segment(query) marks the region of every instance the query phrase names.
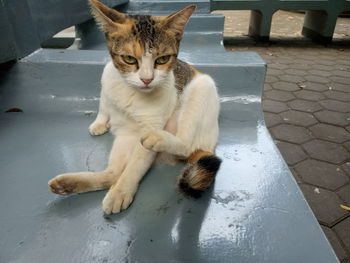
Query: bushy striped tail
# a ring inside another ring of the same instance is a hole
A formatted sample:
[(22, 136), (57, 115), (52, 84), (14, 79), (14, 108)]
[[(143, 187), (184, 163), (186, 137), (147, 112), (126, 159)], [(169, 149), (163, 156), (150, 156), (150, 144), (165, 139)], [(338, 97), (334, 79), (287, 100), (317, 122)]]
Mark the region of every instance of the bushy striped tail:
[(179, 191), (188, 196), (196, 198), (200, 197), (201, 193), (210, 187), (210, 186), (214, 180), (221, 163), (221, 159), (214, 155), (213, 153), (200, 150), (196, 150), (188, 159), (188, 162), (183, 172), (179, 177), (177, 187)]

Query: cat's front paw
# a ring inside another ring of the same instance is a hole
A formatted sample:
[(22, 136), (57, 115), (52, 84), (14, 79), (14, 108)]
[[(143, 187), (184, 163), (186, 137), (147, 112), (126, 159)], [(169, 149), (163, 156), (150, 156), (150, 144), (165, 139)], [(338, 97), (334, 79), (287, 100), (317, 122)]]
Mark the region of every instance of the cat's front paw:
[(117, 185), (114, 185), (108, 192), (105, 197), (102, 204), (103, 206), (103, 210), (105, 214), (118, 213), (128, 208), (132, 202), (136, 191), (136, 189), (122, 189), (124, 188)]
[(162, 152), (166, 151), (167, 146), (166, 137), (164, 133), (164, 131), (158, 130), (160, 131), (155, 130), (151, 130), (143, 131), (143, 132), (141, 136), (141, 143), (146, 149), (151, 150), (155, 152)]
[(109, 128), (109, 123), (107, 122), (100, 122), (94, 121), (89, 127), (89, 133), (94, 136), (101, 135), (107, 132)]

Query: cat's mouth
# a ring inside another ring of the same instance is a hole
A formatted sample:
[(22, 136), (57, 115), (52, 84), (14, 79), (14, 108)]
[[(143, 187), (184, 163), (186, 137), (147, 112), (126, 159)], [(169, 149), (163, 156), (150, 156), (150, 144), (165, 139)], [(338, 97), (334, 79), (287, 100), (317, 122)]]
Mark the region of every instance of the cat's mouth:
[(150, 85), (147, 85), (140, 87), (141, 90), (145, 92), (149, 92), (149, 91), (153, 90), (153, 87), (148, 86)]

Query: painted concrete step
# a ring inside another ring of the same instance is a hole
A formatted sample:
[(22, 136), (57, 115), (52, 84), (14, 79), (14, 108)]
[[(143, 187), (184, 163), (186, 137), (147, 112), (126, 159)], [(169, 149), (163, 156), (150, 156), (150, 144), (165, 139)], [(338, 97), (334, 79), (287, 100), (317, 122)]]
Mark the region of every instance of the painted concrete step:
[[(220, 66), (225, 68), (230, 67), (252, 67), (257, 66), (262, 68), (265, 70), (266, 65), (259, 55), (253, 52), (223, 52), (222, 50), (210, 53), (199, 49), (198, 51), (192, 50), (190, 52), (180, 51), (179, 58), (193, 65), (208, 66), (216, 67)], [(75, 64), (104, 65), (111, 60), (110, 56), (107, 50), (73, 50), (51, 49), (40, 49), (21, 60), (22, 62), (35, 63), (39, 63), (43, 64), (47, 63), (68, 64)]]
[[(106, 191), (102, 191), (64, 197), (54, 195), (47, 190), (47, 181), (59, 173), (87, 170), (96, 171), (105, 169), (113, 139), (110, 134), (94, 137), (88, 134), (87, 128), (96, 116), (101, 73), (103, 68), (103, 60), (100, 56), (107, 51), (71, 50), (66, 51), (40, 50), (10, 68), (1, 71), (0, 122), (1, 129), (0, 146), (0, 253), (2, 262), (76, 262), (189, 262), (193, 263), (240, 262), (308, 262), (331, 263), (338, 261), (291, 174), (273, 142), (264, 124), (261, 106), (261, 96), (265, 73), (265, 65), (261, 58), (254, 53), (244, 53), (188, 54), (198, 69), (213, 76), (218, 86), (221, 102), (219, 142), (215, 153), (224, 160), (213, 187), (197, 200), (185, 198), (175, 190), (176, 178), (183, 168), (183, 164), (172, 165), (160, 164), (154, 166), (143, 179), (133, 203), (126, 211), (121, 214), (103, 217), (101, 203)], [(22, 108), (23, 113), (4, 113), (10, 107)], [(47, 59), (56, 51), (56, 60)], [(58, 57), (66, 57), (66, 62)]]
[[(211, 50), (219, 50), (223, 48), (222, 45), (224, 20), (224, 16), (220, 15), (195, 15), (190, 18), (188, 25), (186, 27), (184, 38), (181, 44), (181, 48), (185, 50), (207, 48)], [(102, 32), (97, 28), (95, 23), (92, 19), (76, 27), (77, 28), (77, 39), (74, 44), (70, 49), (99, 50), (106, 50), (105, 38)], [(158, 12), (156, 15), (161, 16)]]
[(186, 0), (153, 0), (149, 1), (141, 0), (131, 0), (126, 4), (119, 7), (117, 9), (131, 14), (137, 13), (138, 14), (169, 13), (171, 13), (181, 9), (191, 4), (195, 4), (197, 6), (196, 13), (202, 13), (206, 14), (210, 13), (210, 0), (196, 0), (192, 1)]

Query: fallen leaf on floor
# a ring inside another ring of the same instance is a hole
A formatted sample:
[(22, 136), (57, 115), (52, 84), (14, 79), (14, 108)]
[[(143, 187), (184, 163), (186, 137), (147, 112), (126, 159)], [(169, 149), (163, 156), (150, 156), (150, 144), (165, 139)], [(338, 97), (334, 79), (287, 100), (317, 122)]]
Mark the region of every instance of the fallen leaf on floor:
[(23, 110), (19, 108), (11, 108), (5, 111), (6, 113), (15, 112), (23, 112)]
[(350, 207), (344, 205), (340, 205), (340, 207), (348, 211), (350, 211)]

